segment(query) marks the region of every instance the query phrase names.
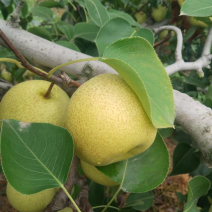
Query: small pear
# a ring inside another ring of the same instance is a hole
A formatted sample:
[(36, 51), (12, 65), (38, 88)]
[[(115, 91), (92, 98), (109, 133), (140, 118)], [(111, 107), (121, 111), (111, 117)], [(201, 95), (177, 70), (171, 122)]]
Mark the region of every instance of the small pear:
[(115, 186), (120, 184), (112, 180), (108, 177), (105, 175), (94, 166), (87, 163), (81, 160), (80, 162), (81, 164), (82, 169), (86, 176), (93, 181), (99, 184), (106, 186)]
[(5, 70), (4, 69), (1, 73), (1, 78), (2, 78), (7, 81), (10, 82), (12, 82), (12, 74), (9, 72)]
[(42, 191), (35, 194), (28, 195), (22, 194), (17, 191), (8, 183), (7, 186), (6, 191), (7, 197), (10, 203), (14, 208), (20, 212), (42, 212), (45, 207), (50, 203), (57, 192), (58, 189), (57, 188), (53, 188)]
[(59, 212), (73, 212), (73, 209), (69, 207), (67, 207), (63, 209), (58, 211)]
[(134, 15), (138, 23), (141, 24), (146, 21), (147, 18), (145, 13), (141, 11), (139, 12), (138, 12)]
[(164, 20), (166, 16), (167, 10), (167, 8), (161, 5), (157, 5), (159, 6), (157, 8), (153, 8), (152, 11), (151, 16), (152, 14), (153, 19), (157, 22), (160, 22)]

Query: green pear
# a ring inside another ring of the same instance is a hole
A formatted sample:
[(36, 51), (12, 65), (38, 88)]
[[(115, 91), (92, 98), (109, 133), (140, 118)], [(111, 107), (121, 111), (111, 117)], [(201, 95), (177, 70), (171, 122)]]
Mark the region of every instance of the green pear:
[(146, 21), (147, 18), (145, 13), (141, 11), (139, 12), (138, 12), (134, 15), (138, 23), (141, 24)]
[(157, 130), (150, 121), (140, 101), (137, 96), (127, 83), (123, 80), (121, 76), (114, 74), (101, 74), (91, 79), (78, 88), (70, 100), (67, 111), (65, 126), (69, 131), (73, 137), (75, 145), (75, 152), (78, 156), (80, 158), (87, 163), (96, 166), (102, 166), (127, 159), (143, 152), (149, 148), (153, 142), (155, 138)]
[(11, 88), (4, 96), (0, 104), (0, 120), (5, 119), (14, 119), (25, 122), (40, 122), (49, 123), (60, 126), (64, 126), (64, 119), (66, 114), (66, 110), (68, 105), (69, 99), (68, 95), (59, 87), (56, 85), (54, 85), (49, 98), (43, 98), (51, 83), (43, 80), (29, 80), (31, 81), (26, 81), (18, 84)]
[(1, 78), (2, 78), (7, 81), (10, 82), (12, 82), (12, 74), (9, 72), (5, 70), (4, 69), (1, 73)]
[[(159, 35), (159, 40), (163, 40), (166, 35), (167, 37), (168, 31), (169, 30), (163, 30)], [(173, 31), (171, 31), (171, 37), (175, 35), (175, 32)]]
[(207, 24), (203, 22), (198, 20), (194, 17), (190, 16), (188, 16), (189, 21), (191, 25), (203, 28), (207, 27)]
[(80, 161), (82, 169), (84, 173), (88, 178), (97, 183), (105, 186), (115, 186), (120, 184), (112, 180), (108, 177), (105, 175), (94, 166), (87, 163), (82, 160)]
[(42, 212), (45, 207), (50, 203), (57, 192), (58, 189), (57, 188), (53, 188), (49, 189), (30, 195), (28, 195), (22, 194), (17, 191), (8, 183), (7, 186), (6, 191), (7, 197), (10, 203), (14, 208), (20, 212)]
[(166, 16), (167, 10), (167, 8), (161, 5), (157, 5), (159, 6), (157, 8), (153, 8), (152, 11), (151, 15), (156, 22), (160, 22), (164, 20)]
[(73, 209), (69, 207), (67, 207), (63, 209), (58, 211), (59, 212), (73, 212)]

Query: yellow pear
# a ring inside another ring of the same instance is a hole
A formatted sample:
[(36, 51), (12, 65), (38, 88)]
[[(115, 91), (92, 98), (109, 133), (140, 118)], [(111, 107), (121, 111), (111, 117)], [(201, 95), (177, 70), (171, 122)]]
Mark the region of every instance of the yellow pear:
[(95, 166), (102, 166), (127, 159), (143, 152), (151, 146), (155, 138), (157, 130), (152, 124), (146, 114), (140, 101), (134, 92), (127, 83), (123, 80), (121, 76), (114, 74), (102, 74), (91, 79), (82, 85), (73, 95), (69, 103), (65, 122), (65, 126), (73, 136), (75, 147), (75, 153), (84, 161)]
[(1, 78), (2, 78), (7, 81), (10, 82), (12, 82), (12, 74), (9, 72), (5, 70), (4, 69), (1, 73)]
[(73, 209), (69, 207), (67, 207), (63, 209), (58, 211), (59, 212), (73, 212)]
[(194, 17), (190, 16), (188, 16), (189, 21), (191, 25), (203, 28), (207, 27), (207, 24), (203, 22), (198, 20)]
[(138, 23), (141, 24), (146, 21), (146, 17), (147, 18), (145, 13), (141, 11), (136, 13), (134, 14), (136, 15), (134, 15)]
[(88, 178), (93, 181), (99, 184), (106, 186), (115, 186), (120, 184), (112, 180), (108, 177), (105, 175), (94, 166), (87, 163), (81, 160), (80, 163), (81, 161), (81, 166), (83, 171)]
[(44, 98), (44, 96), (49, 87), (50, 84), (51, 83), (43, 80), (29, 80), (31, 81), (26, 81), (18, 84), (11, 88), (4, 96), (0, 104), (0, 120), (5, 119), (14, 119), (25, 122), (40, 122), (49, 123), (60, 126), (64, 126), (64, 119), (69, 100), (68, 96), (61, 88), (56, 85), (54, 85), (49, 98)]
[(22, 194), (17, 191), (8, 183), (7, 186), (6, 191), (7, 197), (10, 203), (14, 208), (20, 212), (42, 212), (45, 207), (50, 203), (57, 192), (58, 189), (57, 188), (53, 188), (42, 191), (35, 194), (29, 195)]
[(164, 20), (166, 16), (167, 10), (167, 8), (161, 5), (157, 5), (159, 6), (157, 8), (153, 8), (152, 11), (151, 15), (153, 19), (157, 22), (160, 22)]

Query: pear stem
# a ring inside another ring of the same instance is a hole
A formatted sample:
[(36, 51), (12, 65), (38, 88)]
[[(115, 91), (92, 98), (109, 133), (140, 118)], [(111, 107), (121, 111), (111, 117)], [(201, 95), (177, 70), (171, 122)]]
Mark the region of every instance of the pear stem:
[(44, 94), (44, 98), (49, 99), (50, 98), (50, 94), (53, 87), (55, 83), (53, 82), (52, 81), (45, 95)]

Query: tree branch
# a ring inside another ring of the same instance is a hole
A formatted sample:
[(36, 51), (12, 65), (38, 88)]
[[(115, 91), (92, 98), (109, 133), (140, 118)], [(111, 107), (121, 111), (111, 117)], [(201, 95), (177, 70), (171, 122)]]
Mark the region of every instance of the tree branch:
[(184, 62), (183, 57), (182, 59), (182, 54), (183, 38), (182, 33), (180, 29), (174, 26), (163, 26), (152, 30), (156, 33), (154, 34), (156, 34), (164, 30), (174, 30), (177, 36), (177, 45), (175, 53), (175, 58), (176, 62), (174, 64), (170, 65), (165, 68), (168, 74), (169, 75), (170, 75), (176, 72), (184, 70), (196, 70), (199, 76), (202, 77), (204, 76), (203, 68), (206, 68), (210, 69), (210, 64), (212, 59), (212, 55), (210, 55), (210, 50), (212, 42), (212, 27), (210, 30), (206, 40), (202, 54), (202, 57), (197, 60), (194, 62)]
[[(9, 83), (5, 82), (1, 82), (0, 80), (0, 88), (4, 89), (8, 89), (13, 87), (13, 85)], [(2, 80), (2, 79), (1, 78), (1, 80)]]

